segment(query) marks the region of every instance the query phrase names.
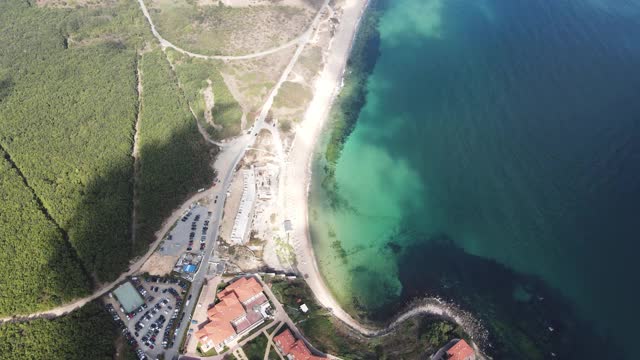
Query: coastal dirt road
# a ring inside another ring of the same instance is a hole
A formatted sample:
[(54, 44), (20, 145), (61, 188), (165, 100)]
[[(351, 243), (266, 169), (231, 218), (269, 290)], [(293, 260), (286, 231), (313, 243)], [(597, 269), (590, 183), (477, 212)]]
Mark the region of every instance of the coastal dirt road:
[(143, 0), (138, 0), (141, 9), (151, 28), (152, 33), (160, 43), (163, 48), (171, 48), (183, 54), (196, 58), (214, 60), (243, 60), (257, 58), (272, 54), (296, 45), (306, 44), (309, 36), (314, 30), (317, 24), (319, 18), (322, 12), (329, 2), (329, 0), (325, 0), (308, 28), (300, 35), (296, 38), (276, 47), (262, 51), (249, 54), (233, 56), (234, 55), (207, 55), (190, 52), (175, 45), (162, 37), (155, 27), (147, 8)]

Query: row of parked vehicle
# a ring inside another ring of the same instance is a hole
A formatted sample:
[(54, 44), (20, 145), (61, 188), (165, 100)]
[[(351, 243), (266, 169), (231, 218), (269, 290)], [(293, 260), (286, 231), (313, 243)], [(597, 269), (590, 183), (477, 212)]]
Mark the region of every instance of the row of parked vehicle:
[(115, 308), (112, 304), (106, 304), (106, 308), (108, 312), (112, 315), (113, 320), (117, 322), (118, 321), (122, 321), (117, 313), (116, 309)]
[(185, 215), (181, 218), (182, 223), (183, 222), (186, 222), (188, 219), (192, 214), (192, 212), (190, 211)]

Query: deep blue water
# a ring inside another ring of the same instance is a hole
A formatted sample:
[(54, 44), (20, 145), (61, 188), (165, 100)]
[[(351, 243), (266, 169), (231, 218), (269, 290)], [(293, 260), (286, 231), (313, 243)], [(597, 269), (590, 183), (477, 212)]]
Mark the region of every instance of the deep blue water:
[[(397, 0), (389, 2), (380, 20), (380, 56), (368, 83), (367, 102), (344, 148), (335, 172), (339, 190), (355, 211), (347, 212), (314, 202), (319, 214), (313, 224), (316, 229), (328, 225), (353, 259), (343, 264), (333, 262), (328, 240), (314, 233), (322, 268), (328, 278), (343, 278), (343, 282), (331, 286), (343, 301), (353, 301), (363, 308), (380, 309), (424, 292), (473, 297), (477, 294), (446, 290), (471, 281), (484, 284), (480, 294), (495, 286), (495, 302), (512, 301), (503, 298), (517, 282), (515, 278), (533, 276), (564, 305), (537, 314), (551, 324), (565, 307), (631, 356), (632, 344), (638, 343), (636, 324), (640, 323), (638, 273), (640, 210), (640, 0)], [(451, 280), (430, 278), (436, 270), (430, 265), (443, 260), (432, 252), (434, 240), (446, 238), (462, 250), (444, 258), (458, 263)], [(523, 297), (545, 298), (531, 287)], [(513, 298), (532, 307), (515, 292)], [(490, 267), (480, 261), (494, 262)]]

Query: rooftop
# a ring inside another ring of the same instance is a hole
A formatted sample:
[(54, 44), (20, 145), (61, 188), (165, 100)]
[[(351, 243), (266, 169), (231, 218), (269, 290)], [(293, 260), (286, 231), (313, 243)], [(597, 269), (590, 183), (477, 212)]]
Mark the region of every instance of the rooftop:
[[(212, 342), (214, 346), (218, 346), (223, 343), (264, 320), (258, 308), (269, 301), (263, 293), (260, 284), (253, 278), (241, 278), (228, 286), (217, 294), (220, 301), (207, 311), (207, 315), (209, 320), (195, 335), (202, 343)], [(242, 299), (246, 299), (243, 306)]]
[(262, 287), (255, 278), (252, 277), (248, 278), (241, 278), (232, 283), (218, 293), (218, 298), (225, 297), (231, 293), (235, 293), (240, 302), (244, 303), (262, 292)]
[(300, 339), (296, 340), (290, 330), (286, 329), (281, 333), (274, 337), (274, 341), (280, 348), (285, 355), (290, 358), (297, 360), (314, 360), (325, 359), (325, 358), (313, 355), (306, 345), (303, 340)]
[(448, 360), (468, 360), (475, 359), (475, 352), (468, 344), (465, 340), (460, 340), (452, 347), (447, 351)]

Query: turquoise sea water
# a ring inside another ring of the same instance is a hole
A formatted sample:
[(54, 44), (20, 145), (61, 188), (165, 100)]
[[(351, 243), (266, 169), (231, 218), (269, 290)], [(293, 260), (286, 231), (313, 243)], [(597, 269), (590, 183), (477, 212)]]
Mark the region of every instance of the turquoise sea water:
[(542, 359), (568, 342), (586, 338), (577, 329), (610, 341), (630, 358), (630, 345), (637, 342), (635, 325), (640, 321), (637, 257), (640, 243), (640, 0), (396, 0), (386, 3), (379, 22), (380, 54), (367, 86), (367, 100), (352, 134), (346, 141), (334, 172), (338, 193), (347, 205), (332, 208), (322, 187), (322, 146), (318, 152), (311, 198), (312, 235), (322, 273), (339, 300), (354, 313), (373, 318), (397, 311), (407, 299), (425, 294), (446, 296), (479, 313), (499, 344), (503, 325), (520, 323), (523, 333), (546, 334), (530, 342), (517, 340), (510, 351), (543, 348)]

